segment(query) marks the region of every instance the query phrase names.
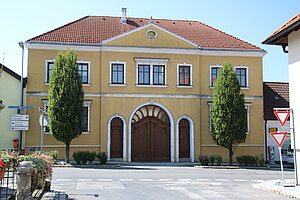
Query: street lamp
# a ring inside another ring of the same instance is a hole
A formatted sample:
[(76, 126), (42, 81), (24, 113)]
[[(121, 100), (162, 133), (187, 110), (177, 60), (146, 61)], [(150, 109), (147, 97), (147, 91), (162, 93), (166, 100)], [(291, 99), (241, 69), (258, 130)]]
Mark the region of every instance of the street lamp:
[[(23, 73), (24, 57), (24, 41), (23, 43), (22, 41), (18, 43), (19, 45), (22, 49), (22, 60), (21, 71), (21, 75), (20, 92), (20, 106), (23, 106), (23, 95), (24, 97), (23, 92), (24, 92), (23, 89)], [(20, 154), (22, 147), (22, 130), (20, 130), (19, 133), (18, 137), (19, 139), (18, 151)], [(18, 114), (22, 114), (21, 111), (21, 109), (18, 109)]]

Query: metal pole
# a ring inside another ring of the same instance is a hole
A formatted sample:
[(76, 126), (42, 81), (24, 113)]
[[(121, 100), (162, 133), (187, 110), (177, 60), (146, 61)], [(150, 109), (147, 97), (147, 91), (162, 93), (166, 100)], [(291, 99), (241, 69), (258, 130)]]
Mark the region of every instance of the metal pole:
[(281, 171), (282, 179), (282, 183), (284, 183), (283, 169), (282, 156), (281, 151), (281, 147), (278, 147), (280, 159)]
[(42, 112), (42, 119), (41, 130), (40, 145), (40, 150), (42, 154), (43, 151), (43, 147), (44, 133), (44, 109)]
[[(24, 44), (23, 42), (19, 42), (19, 45), (22, 49), (22, 60), (21, 71), (21, 75), (20, 92), (20, 106), (23, 106), (23, 73), (24, 57)], [(22, 130), (20, 130), (19, 132), (18, 139), (19, 137), (18, 153), (20, 153), (22, 148)], [(22, 114), (21, 111), (21, 109), (18, 109), (18, 114)]]
[(292, 108), (291, 110), (291, 114), (292, 124), (293, 138), (294, 148), (293, 152), (294, 162), (295, 180), (295, 185), (297, 186), (299, 184), (298, 181), (297, 166), (296, 150), (297, 149), (296, 146), (295, 132), (294, 123), (294, 114)]

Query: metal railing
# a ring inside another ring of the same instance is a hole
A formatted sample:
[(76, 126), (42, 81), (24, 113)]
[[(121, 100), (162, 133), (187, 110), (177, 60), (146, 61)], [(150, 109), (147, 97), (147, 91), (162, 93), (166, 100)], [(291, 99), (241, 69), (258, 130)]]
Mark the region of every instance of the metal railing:
[(3, 179), (0, 180), (0, 200), (9, 200), (14, 198), (14, 194), (15, 194), (17, 188), (16, 179), (16, 169), (6, 169), (5, 172)]

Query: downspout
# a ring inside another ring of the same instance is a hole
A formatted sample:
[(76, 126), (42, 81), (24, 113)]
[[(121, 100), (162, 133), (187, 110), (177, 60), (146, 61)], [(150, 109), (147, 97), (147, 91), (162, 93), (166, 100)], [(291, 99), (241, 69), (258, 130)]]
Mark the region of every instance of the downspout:
[(267, 137), (267, 122), (268, 121), (264, 120), (264, 138), (265, 142), (264, 140), (265, 146), (265, 162), (266, 160), (269, 164), (268, 152), (268, 148)]

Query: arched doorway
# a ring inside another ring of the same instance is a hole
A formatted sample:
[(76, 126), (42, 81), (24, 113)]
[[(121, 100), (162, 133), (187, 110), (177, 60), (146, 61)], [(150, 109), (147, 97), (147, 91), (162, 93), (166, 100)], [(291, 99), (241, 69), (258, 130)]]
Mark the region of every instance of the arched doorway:
[(110, 125), (110, 158), (123, 158), (123, 122), (120, 118), (116, 117), (112, 119)]
[(135, 112), (133, 116), (131, 121), (132, 131), (131, 141), (132, 149), (132, 161), (170, 161), (170, 121), (168, 116), (166, 112), (161, 108), (157, 106), (153, 105), (148, 105), (142, 107)]
[(190, 124), (188, 120), (186, 119), (181, 119), (179, 123), (179, 158), (188, 158), (189, 160), (190, 156)]

